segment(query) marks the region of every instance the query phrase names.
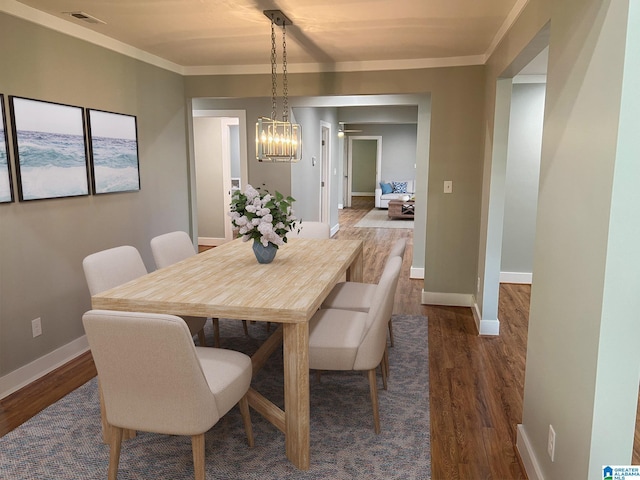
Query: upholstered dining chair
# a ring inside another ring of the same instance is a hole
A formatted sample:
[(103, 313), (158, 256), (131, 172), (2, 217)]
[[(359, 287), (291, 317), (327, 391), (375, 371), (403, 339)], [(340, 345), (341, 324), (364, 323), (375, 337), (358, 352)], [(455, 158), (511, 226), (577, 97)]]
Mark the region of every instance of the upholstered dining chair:
[(307, 238), (326, 239), (330, 238), (330, 228), (328, 223), (309, 221), (301, 221), (296, 229), (287, 234), (287, 238)]
[(194, 346), (187, 326), (181, 318), (170, 315), (97, 310), (90, 310), (83, 315), (83, 322), (100, 381), (108, 427), (111, 429), (108, 480), (116, 480), (118, 471), (123, 429), (130, 429), (172, 435), (191, 435), (195, 480), (205, 480), (205, 433), (235, 405), (239, 404), (249, 446), (253, 446), (253, 435), (247, 397), (252, 375), (251, 359), (246, 354), (230, 350)]
[[(174, 231), (154, 237), (151, 241), (150, 244), (154, 260), (158, 269), (166, 267), (192, 256), (197, 253), (190, 237), (185, 231)], [(212, 318), (214, 330), (214, 347), (220, 347), (219, 321), (218, 318)], [(243, 321), (245, 335), (248, 335), (248, 331), (246, 321)], [(188, 317), (192, 319), (198, 317)]]
[(381, 364), (387, 343), (387, 325), (393, 309), (393, 303), (402, 261), (400, 257), (394, 256), (387, 262), (379, 282), (376, 286), (371, 306), (367, 313), (353, 310), (331, 309), (320, 309), (311, 319), (309, 325), (309, 369), (320, 370), (359, 370), (367, 372), (369, 381), (375, 432), (380, 433), (380, 423), (378, 402), (376, 369)]
[[(340, 282), (334, 287), (323, 303), (322, 308), (334, 308), (367, 312), (372, 304), (376, 293), (376, 285), (357, 282)], [(403, 259), (406, 246), (406, 240), (401, 238), (394, 243), (388, 255), (387, 262), (394, 257), (397, 256)], [(389, 335), (391, 347), (394, 343), (392, 322), (391, 317), (389, 320)]]
[[(99, 293), (140, 277), (148, 273), (138, 250), (132, 246), (119, 246), (89, 255), (83, 259), (83, 268), (87, 284), (91, 295)], [(183, 318), (193, 336), (197, 333), (200, 345), (204, 346), (204, 327), (206, 319), (194, 317)]]

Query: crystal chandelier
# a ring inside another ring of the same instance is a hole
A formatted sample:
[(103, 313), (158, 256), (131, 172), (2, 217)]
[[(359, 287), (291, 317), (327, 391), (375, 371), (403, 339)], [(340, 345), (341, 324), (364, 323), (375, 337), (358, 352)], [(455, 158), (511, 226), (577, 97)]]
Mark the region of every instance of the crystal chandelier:
[[(271, 19), (271, 67), (272, 89), (272, 110), (270, 118), (262, 117), (258, 118), (256, 125), (256, 158), (262, 162), (298, 162), (301, 158), (302, 150), (300, 125), (289, 122), (287, 66), (286, 37), (286, 25), (292, 25), (291, 21), (280, 10), (264, 10), (264, 14)], [(276, 44), (275, 25), (282, 27), (283, 61), (283, 102), (282, 121), (277, 121), (277, 84), (276, 61)]]

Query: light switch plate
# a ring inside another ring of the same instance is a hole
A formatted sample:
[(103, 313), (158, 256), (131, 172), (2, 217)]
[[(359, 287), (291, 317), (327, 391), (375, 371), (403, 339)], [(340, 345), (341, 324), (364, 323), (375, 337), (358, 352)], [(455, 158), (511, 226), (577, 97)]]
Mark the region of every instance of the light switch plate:
[(452, 193), (452, 181), (444, 181), (444, 193)]

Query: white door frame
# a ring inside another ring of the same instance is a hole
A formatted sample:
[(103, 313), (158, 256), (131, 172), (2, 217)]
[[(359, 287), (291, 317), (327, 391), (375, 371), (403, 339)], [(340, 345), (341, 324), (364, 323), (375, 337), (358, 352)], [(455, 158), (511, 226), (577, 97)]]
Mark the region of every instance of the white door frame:
[(348, 136), (349, 140), (347, 174), (347, 194), (350, 206), (351, 205), (352, 189), (352, 158), (353, 140), (377, 140), (376, 167), (376, 185), (378, 185), (381, 180), (381, 170), (382, 148), (382, 136)]
[[(193, 117), (222, 117), (221, 122), (222, 126), (223, 184), (225, 187), (223, 190), (223, 208), (225, 221), (224, 226), (225, 235), (221, 238), (207, 237), (197, 236), (199, 245), (216, 246), (227, 242), (233, 239), (233, 231), (230, 218), (228, 214), (230, 210), (231, 192), (230, 153), (230, 135), (229, 126), (235, 124), (239, 125), (241, 185), (246, 185), (248, 180), (247, 145), (246, 110), (193, 110)], [(195, 181), (191, 185), (194, 191), (193, 198), (196, 199), (195, 190)], [(197, 234), (197, 224), (194, 227), (194, 234)], [(197, 201), (195, 207), (197, 212)]]
[(330, 185), (331, 151), (331, 124), (324, 121), (320, 121), (320, 137), (321, 141), (320, 150), (321, 163), (320, 168), (320, 207), (319, 218), (322, 223), (330, 223), (329, 212)]

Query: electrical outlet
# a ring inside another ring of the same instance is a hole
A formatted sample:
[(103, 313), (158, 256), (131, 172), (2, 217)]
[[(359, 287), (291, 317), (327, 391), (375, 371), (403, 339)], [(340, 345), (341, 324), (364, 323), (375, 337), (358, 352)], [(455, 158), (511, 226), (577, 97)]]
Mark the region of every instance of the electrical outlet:
[(32, 334), (33, 338), (34, 338), (41, 335), (42, 333), (41, 318), (39, 317), (31, 321), (32, 327)]
[(444, 193), (452, 193), (452, 181), (444, 181)]
[(477, 278), (477, 293), (481, 292), (480, 291), (480, 283), (481, 279), (479, 275)]
[(548, 454), (552, 462), (554, 461), (555, 450), (556, 436), (555, 430), (553, 429), (552, 425), (549, 425), (548, 448), (547, 446)]

